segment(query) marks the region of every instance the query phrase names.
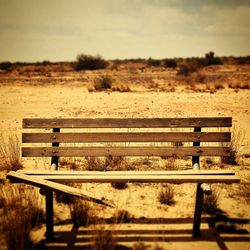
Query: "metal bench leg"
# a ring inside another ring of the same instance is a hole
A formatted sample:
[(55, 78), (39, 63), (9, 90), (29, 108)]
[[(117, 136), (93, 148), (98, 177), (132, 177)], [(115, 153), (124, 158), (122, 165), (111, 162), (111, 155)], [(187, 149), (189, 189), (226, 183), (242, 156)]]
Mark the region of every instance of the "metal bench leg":
[(204, 194), (200, 183), (198, 183), (197, 186), (196, 198), (195, 209), (194, 217), (193, 228), (193, 237), (200, 237), (200, 229), (201, 217), (203, 206), (203, 202)]
[(54, 236), (53, 225), (53, 191), (46, 191), (46, 239), (47, 241), (52, 240)]

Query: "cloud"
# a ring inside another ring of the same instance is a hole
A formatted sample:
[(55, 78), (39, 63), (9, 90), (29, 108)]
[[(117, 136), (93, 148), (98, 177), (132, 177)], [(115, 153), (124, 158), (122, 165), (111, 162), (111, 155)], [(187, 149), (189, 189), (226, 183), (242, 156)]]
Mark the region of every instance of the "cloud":
[(249, 32), (250, 20), (249, 16), (250, 10), (249, 1), (240, 0), (236, 1), (230, 0), (224, 1), (172, 0), (168, 1), (162, 0), (105, 0), (99, 1), (95, 0), (89, 1), (76, 0), (72, 1), (62, 0), (44, 1), (28, 0), (11, 0), (7, 1), (0, 1), (0, 29), (1, 47), (0, 60), (72, 60), (81, 52), (94, 54), (99, 53), (108, 58), (147, 57), (151, 56), (160, 58), (178, 56), (201, 56), (213, 49), (218, 55), (245, 55), (249, 54), (248, 44), (250, 36)]

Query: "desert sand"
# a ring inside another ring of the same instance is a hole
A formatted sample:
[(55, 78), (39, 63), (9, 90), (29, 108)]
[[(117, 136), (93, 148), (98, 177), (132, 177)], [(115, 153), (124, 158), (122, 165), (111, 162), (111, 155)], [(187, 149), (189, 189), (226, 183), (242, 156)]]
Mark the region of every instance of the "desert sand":
[[(140, 240), (152, 249), (157, 246), (163, 249), (205, 249), (231, 250), (250, 249), (250, 227), (249, 222), (250, 216), (249, 201), (250, 163), (249, 159), (250, 151), (250, 89), (229, 88), (228, 83), (235, 83), (239, 78), (241, 83), (249, 83), (250, 71), (245, 65), (237, 69), (232, 66), (211, 68), (204, 73), (208, 80), (206, 83), (187, 83), (179, 84), (183, 79), (179, 79), (176, 83), (175, 71), (169, 71), (146, 69), (124, 69), (90, 72), (53, 72), (49, 74), (45, 72), (34, 74), (33, 71), (23, 74), (0, 74), (0, 133), (4, 135), (15, 134), (20, 138), (22, 129), (22, 118), (29, 118), (140, 118), (232, 116), (234, 125), (241, 129), (244, 133), (244, 139), (241, 143), (239, 153), (239, 166), (224, 166), (225, 169), (233, 169), (241, 178), (241, 184), (225, 185), (216, 185), (220, 190), (219, 207), (229, 218), (235, 220), (235, 231), (217, 231), (210, 227), (206, 220), (211, 215), (203, 214), (201, 238), (193, 239), (191, 233), (195, 199), (195, 185), (187, 184), (175, 185), (175, 204), (171, 206), (163, 205), (157, 200), (157, 194), (161, 188), (161, 184), (128, 184), (128, 188), (121, 190), (113, 189), (110, 184), (85, 184), (84, 189), (112, 200), (116, 205), (117, 210), (125, 209), (134, 217), (130, 223), (120, 224), (109, 226), (113, 230), (122, 230), (118, 233), (120, 240), (119, 244), (130, 247)], [(95, 226), (75, 228), (70, 221), (65, 223), (71, 217), (67, 205), (57, 203), (55, 207), (55, 231), (64, 240), (46, 244), (47, 249), (79, 249), (75, 247), (85, 242), (87, 235), (85, 230), (92, 230)], [(104, 74), (111, 75), (119, 87), (123, 84), (130, 87), (131, 91), (125, 92), (108, 90), (104, 91), (93, 91), (91, 85), (96, 78)], [(23, 158), (24, 167), (28, 169), (49, 169), (49, 164), (43, 161), (37, 162)], [(100, 217), (108, 218), (115, 213), (115, 209), (105, 208), (92, 204), (94, 210), (98, 211)], [(37, 242), (44, 239), (45, 225), (36, 229), (32, 233), (33, 240)], [(223, 88), (216, 89), (213, 76), (223, 75), (221, 82)], [(248, 193), (243, 193), (241, 185), (248, 185)], [(152, 160), (151, 164), (155, 167), (159, 162)], [(221, 167), (215, 164), (215, 168)]]

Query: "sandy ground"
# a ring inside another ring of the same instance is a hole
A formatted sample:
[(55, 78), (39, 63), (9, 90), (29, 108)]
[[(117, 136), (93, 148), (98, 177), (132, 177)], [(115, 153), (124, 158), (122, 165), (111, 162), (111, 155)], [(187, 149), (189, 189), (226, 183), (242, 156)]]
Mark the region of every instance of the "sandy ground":
[[(213, 93), (192, 92), (188, 93), (181, 89), (174, 92), (161, 92), (157, 91), (141, 92), (89, 92), (80, 84), (76, 83), (71, 86), (65, 86), (61, 84), (40, 86), (20, 84), (1, 84), (0, 89), (0, 134), (16, 133), (20, 137), (23, 118), (50, 118), (54, 117), (71, 118), (83, 118), (118, 117), (122, 118), (147, 117), (186, 117), (219, 116), (232, 116), (234, 125), (241, 128), (245, 135), (240, 149), (241, 157), (240, 161), (241, 165), (236, 167), (228, 167), (235, 170), (241, 177), (243, 182), (249, 182), (249, 173), (250, 167), (249, 158), (243, 157), (250, 154), (250, 133), (249, 129), (250, 117), (250, 90), (244, 90), (235, 91), (227, 88)], [(161, 186), (154, 184), (142, 185), (130, 184), (126, 190), (117, 190), (106, 184), (96, 185), (85, 185), (88, 191), (107, 197), (115, 202), (118, 210), (125, 209), (135, 217), (133, 223), (116, 225), (114, 229), (119, 237), (120, 243), (129, 246), (140, 240), (153, 249), (157, 246), (167, 249), (222, 249), (250, 249), (250, 228), (249, 221), (250, 217), (249, 200), (240, 192), (241, 186), (237, 184), (228, 186), (219, 184), (220, 193), (219, 206), (230, 218), (237, 219), (236, 228), (233, 232), (219, 232), (214, 230), (206, 220), (208, 216), (204, 214), (204, 219), (202, 223), (202, 237), (194, 240), (191, 235), (195, 196), (195, 186), (187, 184), (175, 185), (175, 206), (162, 206), (156, 198)], [(59, 240), (47, 245), (47, 249), (77, 249), (77, 245), (84, 244), (89, 234), (93, 228), (75, 227), (69, 223), (58, 223), (69, 217), (69, 211), (63, 204), (57, 204), (55, 212), (57, 224), (55, 228)], [(33, 235), (36, 241), (44, 237), (44, 226)], [(114, 210), (95, 208), (104, 216), (115, 213)], [(31, 161), (24, 160), (25, 168), (34, 168)], [(36, 166), (49, 168), (42, 163), (36, 163)]]

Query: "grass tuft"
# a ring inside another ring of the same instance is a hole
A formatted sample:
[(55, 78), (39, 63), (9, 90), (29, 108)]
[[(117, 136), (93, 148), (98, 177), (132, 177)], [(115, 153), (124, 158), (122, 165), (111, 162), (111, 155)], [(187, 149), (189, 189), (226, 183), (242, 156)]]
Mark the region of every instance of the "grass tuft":
[(38, 198), (40, 197), (37, 190), (27, 186), (20, 184), (11, 185), (7, 183), (0, 190), (0, 200), (4, 201), (3, 211), (0, 219), (2, 223), (3, 227), (3, 232), (2, 232), (5, 237), (8, 249), (19, 250), (25, 250), (33, 248), (33, 244), (30, 238), (30, 233), (33, 227), (39, 224), (39, 223), (44, 217), (43, 211), (39, 208), (41, 200)]
[(244, 136), (243, 131), (238, 127), (234, 126), (232, 132), (232, 136), (231, 141), (229, 145), (229, 156), (222, 157), (222, 162), (223, 164), (238, 165), (237, 159), (239, 155), (239, 151), (240, 147), (243, 142)]
[(20, 143), (17, 136), (15, 135), (10, 135), (6, 141), (3, 136), (1, 136), (0, 153), (0, 170), (15, 171), (16, 171), (23, 168), (23, 166), (21, 162), (20, 151)]
[(114, 217), (115, 224), (116, 223), (127, 223), (131, 222), (131, 220), (133, 217), (128, 211), (124, 210), (118, 210)]
[(174, 198), (174, 191), (173, 186), (169, 185), (171, 184), (168, 184), (164, 185), (164, 186), (159, 193), (159, 194), (158, 198), (161, 204), (172, 205), (175, 203)]
[(114, 250), (116, 249), (116, 245), (117, 243), (115, 238), (114, 238), (112, 230), (105, 230), (105, 228), (104, 227), (100, 227), (100, 228), (96, 230), (96, 233), (93, 240), (93, 244), (92, 249), (95, 250)]
[(113, 84), (113, 80), (114, 81), (110, 76), (103, 76), (99, 79), (95, 80), (94, 85), (94, 89), (97, 91), (103, 91), (109, 89), (111, 89)]

